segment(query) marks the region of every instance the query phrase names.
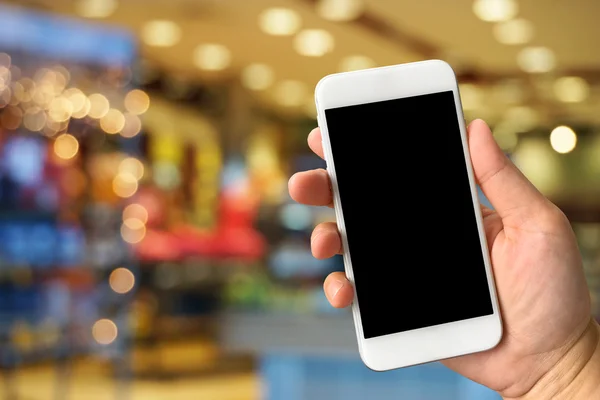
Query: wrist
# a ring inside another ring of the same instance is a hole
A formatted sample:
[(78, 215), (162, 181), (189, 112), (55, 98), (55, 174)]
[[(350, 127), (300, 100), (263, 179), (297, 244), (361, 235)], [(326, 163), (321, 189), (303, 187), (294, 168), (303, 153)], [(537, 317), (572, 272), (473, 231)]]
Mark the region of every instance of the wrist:
[(596, 321), (591, 320), (584, 333), (556, 364), (536, 383), (528, 393), (514, 400), (544, 400), (548, 399), (557, 400), (574, 400), (600, 398), (600, 327)]

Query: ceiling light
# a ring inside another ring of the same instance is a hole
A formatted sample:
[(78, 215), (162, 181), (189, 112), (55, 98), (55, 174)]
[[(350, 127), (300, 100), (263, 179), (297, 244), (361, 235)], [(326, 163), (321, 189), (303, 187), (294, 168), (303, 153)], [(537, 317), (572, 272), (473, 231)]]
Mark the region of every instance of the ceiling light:
[(75, 10), (77, 14), (83, 17), (88, 18), (104, 18), (108, 17), (114, 13), (118, 7), (118, 3), (117, 0), (80, 0), (75, 3)]
[(589, 85), (584, 78), (572, 76), (558, 78), (554, 84), (554, 92), (557, 98), (562, 102), (571, 103), (582, 102), (588, 97), (589, 91)]
[(318, 57), (326, 54), (333, 50), (334, 44), (334, 39), (332, 35), (325, 30), (317, 29), (308, 29), (302, 31), (297, 34), (294, 40), (294, 47), (297, 52), (302, 55), (312, 57)]
[(274, 78), (274, 74), (272, 68), (264, 64), (257, 63), (247, 66), (242, 72), (241, 79), (244, 86), (249, 89), (254, 90), (264, 90), (271, 86), (273, 82)]
[(491, 22), (507, 21), (515, 17), (518, 11), (518, 6), (515, 0), (475, 0), (473, 4), (473, 10), (477, 17), (484, 21)]
[(563, 154), (567, 153), (571, 151), (575, 148), (577, 141), (577, 137), (574, 131), (570, 127), (566, 126), (559, 126), (554, 128), (550, 135), (550, 142), (553, 149), (557, 152)]
[(509, 45), (518, 45), (527, 43), (532, 39), (534, 30), (533, 25), (530, 21), (523, 19), (513, 19), (511, 20), (499, 22), (494, 26), (493, 31), (495, 38), (501, 43)]
[(365, 6), (363, 0), (319, 0), (316, 6), (316, 12), (323, 18), (332, 21), (342, 22), (343, 21), (350, 21), (358, 18), (363, 13)]
[(304, 105), (308, 94), (308, 90), (305, 84), (299, 81), (291, 80), (281, 81), (275, 88), (275, 92), (274, 93), (276, 101), (283, 106), (294, 107)]
[(367, 69), (372, 68), (376, 66), (375, 62), (370, 58), (365, 56), (359, 55), (353, 55), (345, 58), (341, 61), (339, 69), (342, 72), (346, 72)]
[(227, 68), (231, 62), (231, 53), (225, 46), (218, 44), (204, 44), (199, 46), (194, 50), (193, 61), (196, 66), (201, 69), (211, 71), (218, 71)]
[(525, 72), (534, 73), (543, 73), (548, 72), (555, 67), (556, 61), (554, 53), (549, 49), (545, 47), (529, 47), (522, 49), (518, 55), (517, 61), (519, 65)]
[(259, 17), (259, 26), (267, 34), (278, 36), (286, 36), (295, 34), (300, 28), (302, 22), (298, 13), (290, 9), (284, 8), (269, 8), (261, 13)]
[(173, 46), (178, 43), (181, 38), (181, 29), (176, 23), (166, 20), (154, 20), (146, 23), (142, 30), (142, 39), (147, 45), (157, 47), (168, 47)]

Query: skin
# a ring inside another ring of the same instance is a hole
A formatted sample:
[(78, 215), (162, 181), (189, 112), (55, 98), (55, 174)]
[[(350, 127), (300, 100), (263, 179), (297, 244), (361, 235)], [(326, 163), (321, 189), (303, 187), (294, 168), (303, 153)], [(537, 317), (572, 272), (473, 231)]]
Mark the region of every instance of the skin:
[[(589, 367), (590, 362), (595, 359), (599, 326), (592, 320), (589, 292), (584, 275), (580, 253), (570, 223), (562, 212), (536, 189), (498, 147), (488, 126), (482, 120), (475, 120), (468, 126), (468, 141), (475, 178), (495, 210), (482, 208), (485, 228), (500, 304), (504, 327), (503, 339), (493, 350), (442, 361), (445, 365), (459, 373), (498, 392), (506, 398), (552, 398), (571, 389), (571, 396), (575, 396), (572, 382), (579, 381), (577, 391), (583, 392), (586, 382), (582, 377), (590, 370), (596, 371), (595, 366)], [(314, 206), (332, 206), (331, 184), (326, 170), (313, 170), (296, 173), (289, 181), (289, 193), (296, 202)], [(312, 254), (321, 260), (342, 252), (341, 240), (335, 223), (322, 223), (315, 228), (311, 240)], [(343, 273), (333, 273), (324, 281), (324, 290), (332, 306), (339, 308), (350, 306), (353, 299), (353, 288)], [(318, 156), (323, 157), (320, 129), (316, 128), (308, 135), (308, 145)], [(440, 225), (438, 235), (440, 240), (444, 240), (443, 235), (453, 230)], [(368, 141), (370, 137), (366, 131), (363, 140)], [(566, 371), (577, 371), (570, 375)]]

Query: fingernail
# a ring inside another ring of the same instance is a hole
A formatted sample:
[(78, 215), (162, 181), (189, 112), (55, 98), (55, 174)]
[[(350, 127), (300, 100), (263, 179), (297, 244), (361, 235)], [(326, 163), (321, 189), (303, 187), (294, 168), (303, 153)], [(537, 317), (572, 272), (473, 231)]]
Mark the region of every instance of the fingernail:
[(331, 296), (331, 300), (335, 299), (335, 298), (339, 292), (344, 286), (345, 282), (341, 280), (335, 280), (328, 284), (328, 292), (329, 292)]

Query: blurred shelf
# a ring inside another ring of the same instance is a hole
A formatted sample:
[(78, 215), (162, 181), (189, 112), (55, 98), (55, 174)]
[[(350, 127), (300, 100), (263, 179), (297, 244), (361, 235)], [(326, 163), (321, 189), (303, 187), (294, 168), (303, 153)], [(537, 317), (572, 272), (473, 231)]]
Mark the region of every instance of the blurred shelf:
[(357, 356), (357, 343), (351, 313), (331, 315), (297, 315), (281, 313), (258, 313), (224, 313), (220, 319), (220, 325), (219, 340), (224, 349), (231, 351), (262, 353), (278, 352), (287, 352), (307, 354), (319, 354), (346, 355)]

